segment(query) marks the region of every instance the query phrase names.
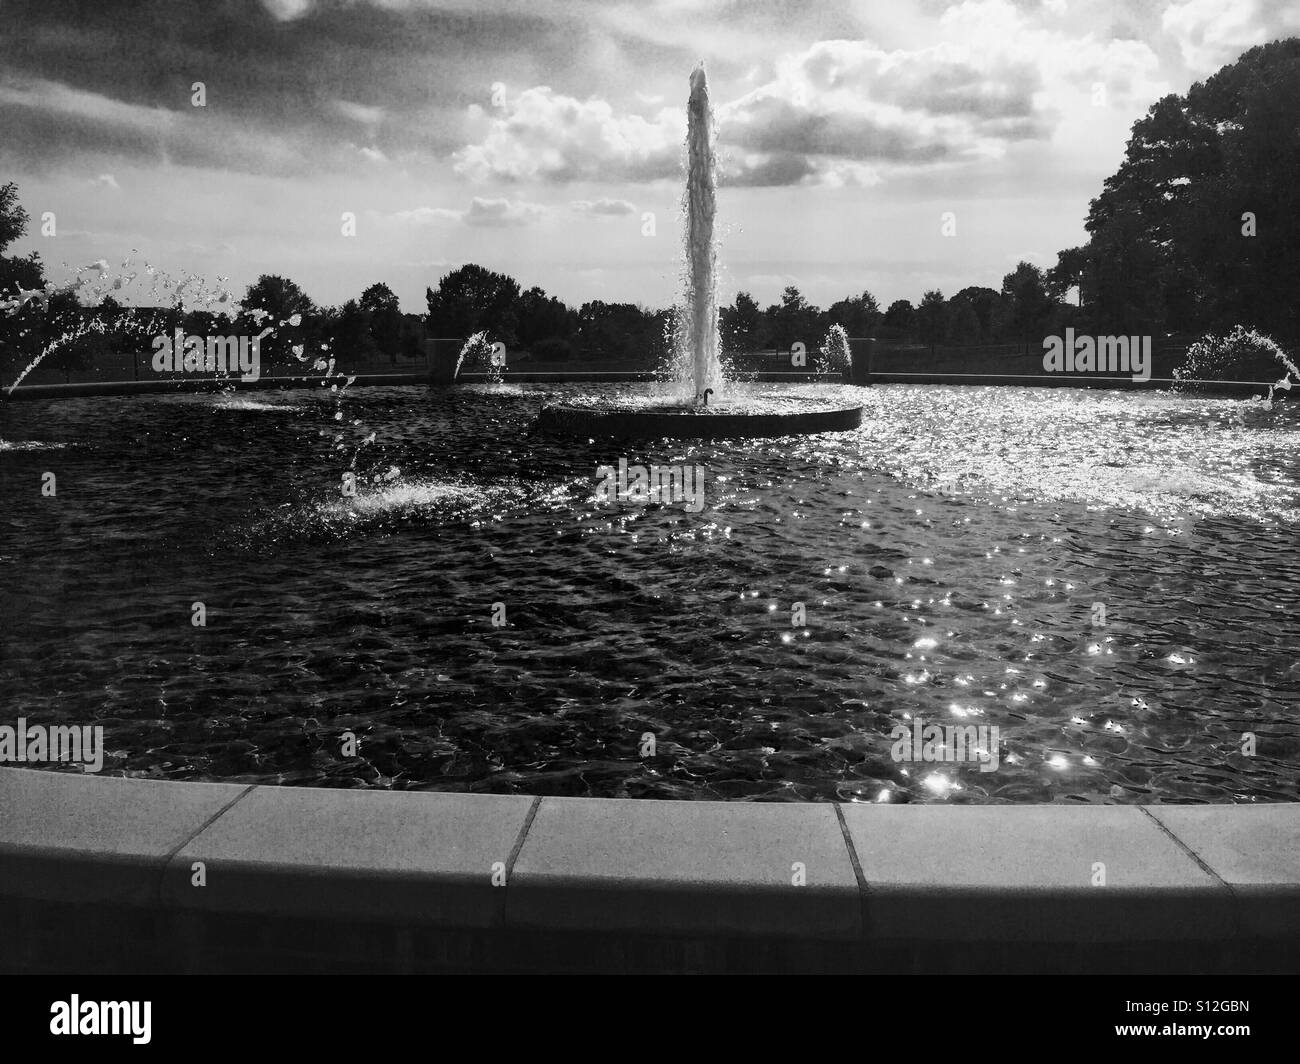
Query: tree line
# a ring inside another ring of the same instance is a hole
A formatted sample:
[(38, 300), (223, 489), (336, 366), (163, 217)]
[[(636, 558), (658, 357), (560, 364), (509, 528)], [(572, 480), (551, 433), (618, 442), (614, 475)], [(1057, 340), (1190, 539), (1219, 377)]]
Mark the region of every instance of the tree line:
[[(918, 344), (1036, 343), (1069, 327), (1092, 334), (1198, 333), (1244, 325), (1290, 343), (1300, 339), (1300, 180), (1300, 39), (1292, 38), (1253, 48), (1205, 81), (1160, 100), (1134, 125), (1123, 162), (1089, 206), (1086, 244), (1061, 251), (1047, 270), (1022, 260), (995, 288), (970, 286), (947, 298), (938, 290), (925, 291), (917, 304), (900, 298), (882, 310), (870, 291), (846, 297), (822, 310), (791, 285), (765, 309), (743, 290), (718, 314), (723, 346), (732, 353), (787, 349), (798, 340), (811, 349), (835, 323), (851, 335)], [(426, 314), (403, 314), (389, 285), (377, 282), (338, 307), (318, 307), (293, 280), (264, 274), (243, 294), (238, 328), (253, 328), (262, 314), (300, 321), (268, 340), (270, 354), (288, 355), (297, 345), (321, 345), (353, 362), (418, 356), (424, 337), (467, 337), (479, 331), (541, 361), (630, 357), (657, 364), (672, 342), (674, 310), (592, 300), (574, 308), (542, 290), (472, 263), (446, 273), (426, 294)], [(214, 331), (216, 316), (202, 309), (121, 307), (110, 297), (86, 309), (70, 293), (56, 293), (36, 312), (32, 303), (0, 316), (0, 359), (7, 362), (80, 329), (61, 356), (83, 358), (103, 347), (124, 349), (177, 326), (198, 334)], [(46, 283), (39, 255), (5, 257), (4, 250), (23, 234), (28, 220), (12, 183), (0, 187), (0, 299)]]

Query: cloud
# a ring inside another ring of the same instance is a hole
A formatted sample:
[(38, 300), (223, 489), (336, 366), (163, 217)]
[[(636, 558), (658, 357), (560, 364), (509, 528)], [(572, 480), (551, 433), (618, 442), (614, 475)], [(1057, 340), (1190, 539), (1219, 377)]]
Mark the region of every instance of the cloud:
[[(1169, 88), (1154, 78), (1160, 62), (1154, 52), (1142, 42), (1077, 34), (1003, 0), (969, 0), (946, 8), (925, 46), (889, 50), (868, 40), (826, 39), (778, 59), (772, 75), (738, 98), (716, 102), (722, 182), (756, 187), (811, 184), (871, 186), (900, 170), (957, 165), (1002, 157), (1015, 144), (1047, 141), (1091, 103), (1092, 85), (1103, 82), (1113, 107), (1146, 106)], [(474, 180), (563, 183), (593, 181), (644, 183), (679, 176), (686, 121), (684, 109), (663, 108), (646, 115), (620, 109), (600, 97), (581, 100), (538, 86), (519, 93), (495, 113), (471, 106), (468, 121), (473, 141), (453, 154), (457, 172)]]
[(778, 61), (775, 77), (717, 110), (723, 145), (736, 145), (729, 180), (746, 185), (878, 183), (887, 169), (947, 165), (999, 158), (1016, 142), (1049, 141), (1066, 116), (1087, 104), (1091, 84), (1103, 82), (1116, 103), (1157, 98), (1164, 86), (1151, 80), (1159, 60), (1147, 46), (1135, 41), (1097, 40), (1035, 25), (1006, 0), (971, 0), (949, 8), (939, 21), (939, 42), (915, 50), (887, 50), (865, 40), (822, 41)]
[(685, 133), (685, 112), (663, 109), (649, 119), (635, 114), (617, 114), (610, 103), (594, 98), (582, 101), (542, 86), (525, 90), (507, 103), (500, 114), (489, 114), (476, 105), (470, 107), (470, 126), (478, 129), (481, 139), (454, 154), (455, 171), (473, 180), (542, 181), (557, 183), (624, 180), (645, 181), (672, 176), (680, 172), (680, 155)]
[(300, 173), (318, 167), (321, 153), (310, 160), (299, 135), (292, 131), (276, 135), (251, 129), (238, 120), (221, 115), (200, 115), (192, 108), (176, 110), (133, 104), (44, 79), (0, 84), (0, 123), (5, 129), (3, 148), (22, 158), (38, 160), (94, 152), (167, 164), (194, 165), (272, 173)]
[(506, 199), (486, 199), (475, 197), (462, 219), (466, 225), (482, 227), (509, 227), (530, 225), (540, 220), (545, 215), (545, 208), (538, 204), (521, 201), (513, 201)]
[(368, 106), (346, 100), (338, 99), (331, 102), (331, 109), (339, 115), (356, 123), (368, 126), (374, 126), (383, 121), (386, 115), (385, 108), (378, 106)]
[(262, 0), (263, 7), (278, 21), (290, 21), (300, 18), (314, 8), (313, 0)]
[(96, 186), (110, 189), (114, 191), (121, 191), (120, 186), (113, 175), (108, 173), (104, 173), (94, 179), (91, 183)]
[(438, 208), (422, 207), (410, 210), (397, 212), (381, 217), (381, 220), (394, 222), (403, 225), (413, 226), (461, 221), (465, 212), (446, 208)]
[(636, 206), (627, 200), (602, 198), (595, 201), (580, 200), (571, 202), (570, 207), (574, 212), (591, 217), (606, 218), (630, 215), (636, 212)]
[(470, 227), (489, 228), (501, 228), (527, 226), (540, 221), (547, 213), (546, 208), (539, 204), (520, 200), (494, 199), (474, 197), (468, 208), (461, 210), (438, 207), (422, 207), (381, 216), (379, 221), (404, 226), (415, 226), (435, 224), (463, 224)]
[(1241, 0), (1226, 4), (1217, 0), (1184, 0), (1166, 6), (1161, 19), (1162, 28), (1176, 41), (1188, 70), (1198, 74), (1210, 74), (1251, 47), (1300, 31), (1300, 10), (1288, 0), (1281, 4), (1266, 4), (1261, 0)]
[[(348, 140), (368, 144), (392, 157), (411, 156), (432, 164), (464, 144), (465, 102), (487, 97), (483, 71), (502, 64), (537, 84), (544, 64), (573, 62), (573, 29), (529, 11), (481, 13), (467, 6), (437, 14), (410, 5), (341, 3), (260, 5), (254, 0), (227, 0), (220, 4), (185, 4), (183, 16), (159, 0), (135, 6), (127, 19), (112, 5), (83, 5), (47, 0), (4, 0), (5, 30), (0, 35), (0, 82), (9, 98), (0, 104), (0, 154), (46, 162), (100, 151), (140, 162), (210, 162), (224, 169), (277, 175), (346, 170), (357, 162)], [(205, 82), (207, 107), (191, 107), (192, 82)], [(517, 52), (531, 46), (523, 63)]]

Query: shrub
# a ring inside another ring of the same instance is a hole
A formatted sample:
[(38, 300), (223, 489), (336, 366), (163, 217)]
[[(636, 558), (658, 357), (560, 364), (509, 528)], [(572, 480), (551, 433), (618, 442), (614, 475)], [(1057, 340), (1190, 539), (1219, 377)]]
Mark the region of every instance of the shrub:
[(1206, 335), (1189, 347), (1182, 364), (1173, 371), (1174, 380), (1173, 389), (1179, 391), (1203, 390), (1213, 386), (1196, 382), (1231, 381), (1254, 381), (1272, 383), (1296, 370), (1279, 345), (1269, 337), (1238, 324), (1225, 336)]
[(532, 344), (531, 353), (534, 359), (539, 362), (569, 362), (573, 357), (575, 352), (571, 342), (561, 337), (550, 337)]

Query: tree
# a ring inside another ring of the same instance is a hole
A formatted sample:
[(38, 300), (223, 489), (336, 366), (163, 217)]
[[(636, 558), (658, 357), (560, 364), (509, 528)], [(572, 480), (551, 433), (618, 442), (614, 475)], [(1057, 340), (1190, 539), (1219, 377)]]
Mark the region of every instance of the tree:
[(918, 337), (921, 341), (932, 345), (941, 343), (947, 338), (948, 326), (947, 306), (941, 291), (931, 290), (924, 293), (921, 303), (916, 312), (916, 325)]
[(975, 345), (981, 343), (984, 337), (978, 316), (970, 303), (950, 300), (947, 308), (949, 316), (948, 335), (950, 342), (959, 345)]
[(662, 354), (662, 316), (632, 304), (611, 304), (596, 300), (584, 304), (577, 313), (581, 350), (590, 357), (625, 359), (634, 359), (653, 365)]
[(795, 286), (787, 286), (783, 291), (780, 303), (769, 306), (766, 312), (767, 323), (774, 343), (779, 349), (787, 350), (796, 342), (803, 342), (809, 351), (815, 347), (818, 339), (826, 330), (819, 329), (821, 314), (820, 309), (810, 304)]
[[(43, 268), (37, 253), (33, 252), (25, 257), (15, 257), (0, 255), (0, 293), (11, 292), (17, 288), (30, 290), (43, 287), (44, 281)], [(18, 201), (16, 184), (10, 182), (0, 187), (0, 253), (25, 234), (29, 217)]]
[(1085, 290), (1091, 278), (1091, 261), (1090, 252), (1087, 247), (1075, 247), (1058, 252), (1057, 263), (1046, 272), (1045, 279), (1047, 292), (1052, 299), (1058, 302), (1065, 302), (1070, 288), (1078, 288), (1079, 305), (1082, 306), (1085, 296)]
[(311, 300), (295, 282), (277, 275), (262, 274), (247, 290), (241, 304), (245, 312), (260, 310), (269, 315), (277, 325), (295, 314), (308, 315), (314, 312), (315, 307)]
[(1001, 295), (1006, 307), (1010, 334), (1016, 339), (1026, 341), (1042, 338), (1055, 304), (1047, 292), (1046, 281), (1042, 269), (1022, 260), (1014, 270), (1003, 278)]
[(517, 307), (517, 336), (519, 344), (529, 349), (543, 341), (550, 339), (568, 340), (575, 334), (577, 327), (576, 314), (560, 300), (547, 294), (542, 288), (534, 286), (526, 291), (519, 297)]
[(1300, 243), (1300, 125), (1295, 122), (1295, 102), (1300, 96), (1300, 39), (1290, 38), (1253, 48), (1203, 82), (1195, 83), (1185, 96), (1169, 95), (1156, 102), (1134, 126), (1123, 161), (1091, 204), (1086, 224), (1091, 278), (1084, 302), (1097, 330), (1155, 332), (1167, 326), (1188, 331), (1223, 330), (1238, 322), (1293, 339), (1300, 336), (1300, 261), (1293, 251)]
[(1089, 261), (1094, 267), (1089, 291), (1094, 294), (1085, 313), (1092, 332), (1103, 334), (1157, 334), (1165, 330), (1166, 253), (1152, 236), (1140, 214), (1130, 208), (1120, 208), (1113, 211), (1106, 225), (1095, 234), (1089, 245)]
[(365, 289), (360, 298), (358, 305), (361, 310), (371, 314), (382, 313), (400, 314), (400, 302), (387, 284), (381, 282), (372, 285)]
[(733, 306), (720, 309), (720, 329), (724, 346), (729, 351), (742, 353), (755, 350), (760, 346), (763, 320), (762, 311), (749, 293), (741, 291), (737, 293)]
[[(33, 301), (14, 311), (0, 311), (0, 360), (7, 364), (28, 359), (38, 351), (43, 310)], [(43, 288), (45, 281), (43, 267), (38, 254), (34, 251), (24, 257), (0, 255), (0, 299), (13, 296), (19, 291), (30, 291)], [(11, 182), (0, 187), (0, 253), (22, 237), (26, 231), (28, 215), (18, 202), (16, 185)]]
[[(241, 302), (242, 311), (237, 318), (238, 327), (250, 336), (259, 336), (267, 329), (273, 330), (260, 341), (259, 349), (263, 357), (286, 360), (294, 347), (306, 347), (316, 323), (308, 319), (317, 314), (314, 304), (296, 283), (279, 275), (263, 274), (248, 288)], [(295, 314), (300, 316), (298, 325), (291, 323)]]
[[(1001, 295), (990, 287), (968, 286), (957, 293), (948, 302), (954, 313), (954, 335), (958, 342), (973, 343), (990, 342), (1001, 338), (1004, 320)], [(975, 328), (970, 327), (973, 318)]]
[(850, 337), (869, 337), (882, 317), (877, 300), (869, 291), (865, 291), (858, 297), (850, 297), (832, 304), (827, 313), (831, 321), (841, 325)]
[(492, 339), (512, 345), (516, 342), (517, 310), (516, 304), (520, 296), (519, 283), (506, 275), (494, 272), (474, 264), (467, 264), (442, 277), (436, 289), (425, 289), (428, 309), (427, 325), (430, 335), (465, 338), (479, 331), (486, 331)]
[(385, 283), (377, 283), (370, 286), (362, 293), (357, 309), (368, 316), (370, 337), (376, 350), (395, 360), (401, 345), (402, 315), (398, 298)]
[(882, 323), (895, 334), (894, 338), (901, 339), (910, 335), (914, 327), (915, 311), (909, 300), (897, 300), (887, 309)]
[(25, 233), (29, 217), (18, 201), (16, 183), (10, 182), (0, 187), (0, 252), (4, 251)]
[(347, 300), (336, 313), (330, 315), (326, 328), (331, 347), (338, 357), (350, 361), (363, 362), (375, 359), (381, 353), (372, 334), (372, 314), (355, 300)]

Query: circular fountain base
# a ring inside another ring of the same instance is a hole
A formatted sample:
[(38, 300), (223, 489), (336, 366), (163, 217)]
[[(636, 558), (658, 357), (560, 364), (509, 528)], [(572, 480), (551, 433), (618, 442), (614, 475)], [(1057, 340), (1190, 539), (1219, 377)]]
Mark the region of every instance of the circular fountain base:
[(851, 430), (861, 426), (863, 407), (829, 407), (816, 402), (787, 399), (781, 409), (748, 411), (686, 406), (574, 406), (558, 404), (543, 406), (534, 429), (544, 434), (597, 439), (646, 439), (667, 438), (708, 440), (803, 435)]

